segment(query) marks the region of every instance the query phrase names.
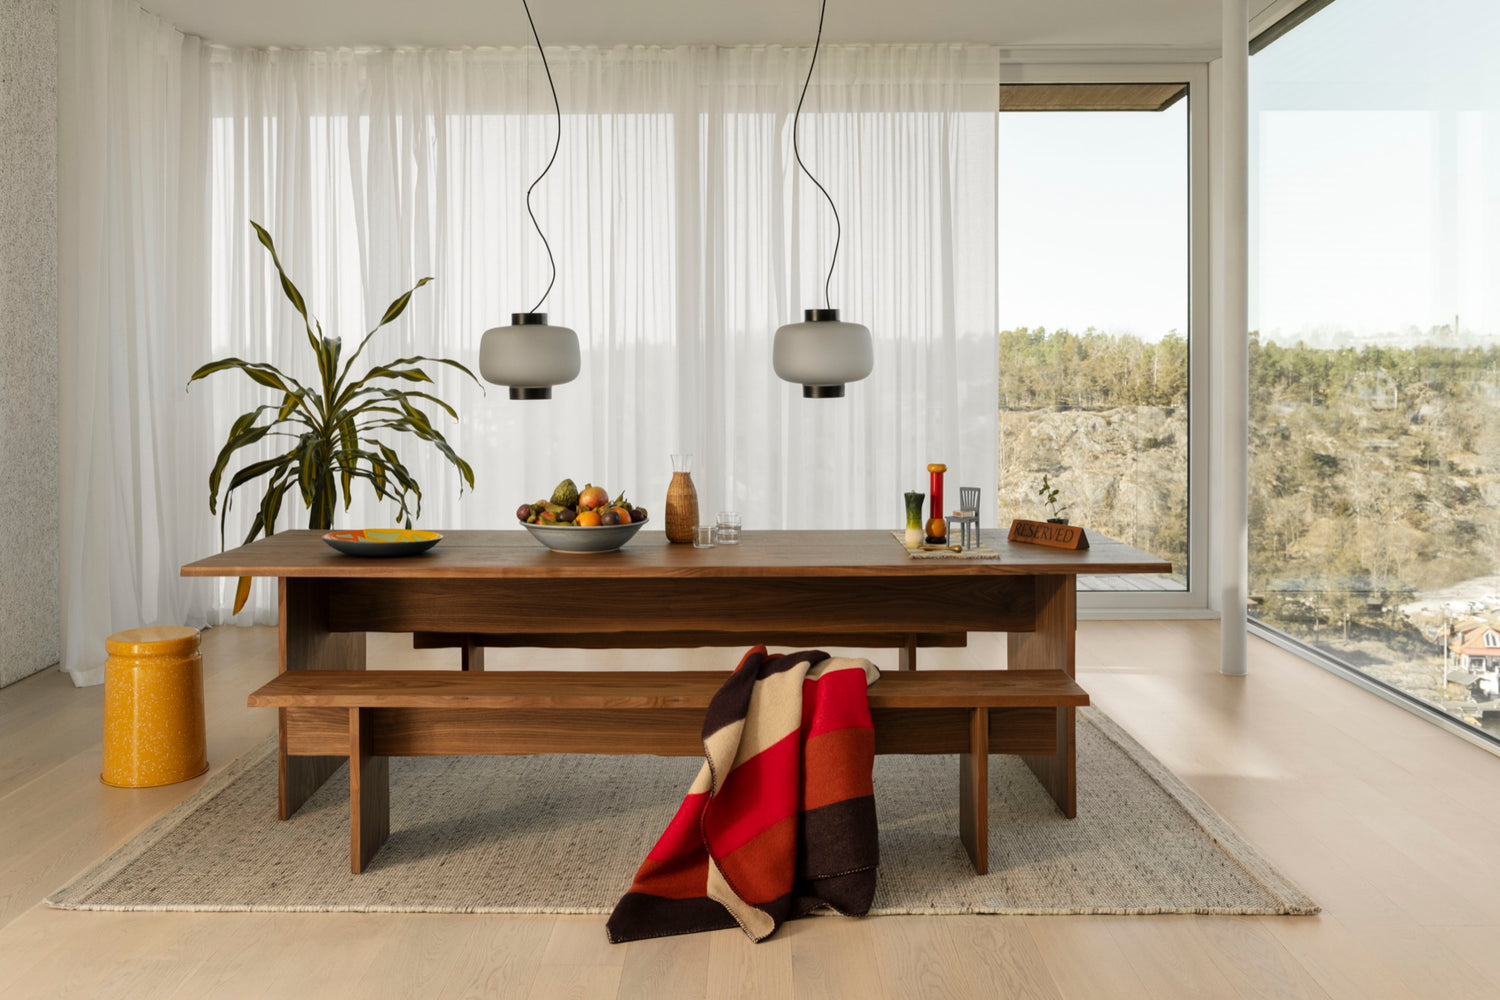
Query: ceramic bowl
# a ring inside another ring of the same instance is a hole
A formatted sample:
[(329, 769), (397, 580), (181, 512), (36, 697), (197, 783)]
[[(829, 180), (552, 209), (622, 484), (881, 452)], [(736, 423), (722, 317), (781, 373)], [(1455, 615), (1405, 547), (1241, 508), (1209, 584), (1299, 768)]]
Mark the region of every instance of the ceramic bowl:
[(646, 522), (640, 521), (627, 524), (591, 526), (570, 526), (521, 523), (539, 542), (553, 551), (573, 553), (593, 553), (615, 551), (625, 545)]

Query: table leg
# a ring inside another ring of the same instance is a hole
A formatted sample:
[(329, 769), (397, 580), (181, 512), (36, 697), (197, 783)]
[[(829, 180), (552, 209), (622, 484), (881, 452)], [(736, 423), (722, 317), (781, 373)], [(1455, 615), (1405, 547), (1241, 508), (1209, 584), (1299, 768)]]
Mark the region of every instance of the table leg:
[(972, 708), (970, 722), (970, 751), (959, 755), (960, 837), (970, 858), (976, 874), (982, 875), (988, 872), (988, 780), (989, 708)]
[[(365, 636), (363, 632), (333, 633), (328, 630), (328, 581), (310, 578), (283, 578), (279, 579), (278, 599), (280, 672), (298, 669), (338, 669), (361, 670), (365, 668)], [(278, 709), (278, 817), (287, 820), (347, 758), (340, 756), (289, 756), (287, 752), (289, 720), (286, 709)]]
[[(1036, 616), (1034, 632), (1010, 632), (1008, 638), (1008, 669), (1062, 669), (1070, 676), (1075, 676), (1076, 578), (1070, 575), (1037, 575), (1036, 580)], [(1057, 751), (1054, 755), (1022, 757), (1068, 819), (1076, 816), (1076, 785), (1075, 708), (1057, 708)]]

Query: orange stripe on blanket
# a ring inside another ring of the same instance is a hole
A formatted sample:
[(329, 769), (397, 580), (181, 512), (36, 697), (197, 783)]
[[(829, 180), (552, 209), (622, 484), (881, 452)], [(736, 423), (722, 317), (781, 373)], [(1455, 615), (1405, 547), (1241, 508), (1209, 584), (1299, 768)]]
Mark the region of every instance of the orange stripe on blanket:
[(841, 801), (873, 794), (872, 772), (874, 756), (874, 729), (842, 729), (815, 736), (808, 740), (804, 753), (801, 804), (802, 810), (810, 810)]
[(718, 856), (720, 871), (742, 899), (758, 906), (790, 893), (793, 885), (799, 817), (792, 815), (779, 821), (730, 854)]
[(642, 864), (631, 885), (631, 891), (675, 899), (685, 899), (703, 896), (708, 873), (708, 855), (700, 846), (698, 850), (690, 854), (664, 859), (648, 859)]

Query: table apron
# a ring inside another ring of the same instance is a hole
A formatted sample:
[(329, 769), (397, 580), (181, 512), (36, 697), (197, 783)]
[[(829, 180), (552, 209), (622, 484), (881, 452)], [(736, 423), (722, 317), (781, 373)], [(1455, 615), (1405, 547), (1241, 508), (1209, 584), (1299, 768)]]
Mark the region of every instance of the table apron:
[(331, 632), (574, 632), (727, 630), (832, 631), (1032, 631), (1037, 614), (1037, 577), (1032, 575), (744, 578), (651, 578), (607, 581), (422, 578), (288, 578), (289, 599), (326, 607), (325, 628)]

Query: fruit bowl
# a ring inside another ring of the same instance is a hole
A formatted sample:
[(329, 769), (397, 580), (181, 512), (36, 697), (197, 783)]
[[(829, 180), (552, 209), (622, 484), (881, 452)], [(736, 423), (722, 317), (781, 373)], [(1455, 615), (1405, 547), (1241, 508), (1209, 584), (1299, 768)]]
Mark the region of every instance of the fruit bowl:
[(646, 522), (637, 521), (628, 524), (589, 526), (555, 525), (520, 522), (541, 544), (554, 551), (573, 553), (593, 553), (615, 551), (625, 545)]

